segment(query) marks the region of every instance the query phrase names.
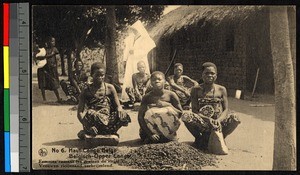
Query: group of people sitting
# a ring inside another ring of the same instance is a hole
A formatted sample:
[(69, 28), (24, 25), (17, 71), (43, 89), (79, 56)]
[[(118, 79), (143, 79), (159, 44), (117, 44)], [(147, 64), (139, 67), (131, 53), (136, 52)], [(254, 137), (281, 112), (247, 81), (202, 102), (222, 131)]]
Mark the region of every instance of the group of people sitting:
[[(217, 68), (215, 64), (207, 62), (202, 65), (202, 77), (203, 83), (200, 84), (196, 81), (183, 74), (183, 65), (179, 63), (174, 64), (174, 74), (166, 78), (162, 72), (156, 71), (150, 75), (145, 72), (145, 63), (141, 61), (137, 63), (138, 72), (132, 75), (133, 88), (127, 87), (126, 91), (130, 99), (130, 103), (140, 102), (140, 107), (138, 113), (138, 122), (140, 126), (140, 138), (145, 143), (156, 143), (177, 140), (177, 136), (176, 132), (180, 125), (180, 118), (190, 132), (195, 138), (195, 144), (200, 148), (207, 148), (211, 133), (216, 130), (222, 132), (224, 138), (234, 131), (240, 122), (236, 115), (232, 112), (229, 112), (228, 105), (227, 92), (225, 87), (215, 83), (217, 76)], [(40, 60), (47, 59), (47, 64), (38, 69), (38, 81), (44, 101), (46, 101), (45, 90), (51, 90), (55, 92), (58, 102), (62, 101), (57, 90), (60, 86), (69, 98), (74, 104), (78, 104), (78, 111), (77, 116), (83, 127), (77, 136), (81, 139), (93, 138), (99, 135), (107, 136), (116, 141), (112, 143), (118, 144), (119, 136), (116, 132), (123, 126), (127, 126), (131, 121), (130, 116), (124, 111), (116, 90), (114, 86), (105, 80), (106, 68), (102, 63), (96, 62), (91, 65), (90, 74), (92, 81), (88, 83), (88, 75), (83, 69), (83, 62), (79, 61), (75, 61), (75, 71), (73, 71), (73, 80), (69, 81), (63, 80), (59, 82), (57, 69), (56, 58), (58, 52), (55, 46), (55, 39), (50, 36), (46, 49), (46, 55), (35, 59)]]
[[(198, 85), (198, 82), (185, 75), (183, 75), (183, 65), (180, 63), (176, 63), (174, 66), (174, 75), (167, 77), (166, 82), (164, 86), (164, 89), (170, 90), (176, 93), (176, 94), (179, 98), (181, 104), (183, 108), (188, 110), (190, 105), (190, 96), (191, 88), (194, 86)], [(153, 87), (150, 80), (150, 75), (145, 72), (145, 64), (142, 60), (136, 64), (138, 65), (137, 66), (138, 72), (132, 75), (132, 79), (133, 89), (132, 87), (128, 87), (126, 88), (126, 92), (130, 99), (129, 103), (133, 104), (137, 102), (141, 102), (142, 98), (146, 93), (150, 92)]]
[[(207, 148), (210, 132), (217, 129), (222, 131), (224, 138), (234, 131), (240, 122), (236, 115), (228, 110), (228, 101), (226, 88), (215, 83), (217, 76), (217, 69), (215, 64), (209, 62), (202, 64), (202, 75), (203, 83), (199, 84), (187, 76), (182, 75), (183, 67), (180, 63), (175, 64), (174, 71), (174, 75), (168, 77), (167, 82), (164, 74), (160, 71), (156, 71), (149, 75), (145, 73), (144, 68), (145, 66), (143, 62), (138, 62), (138, 72), (132, 76), (133, 88), (126, 89), (130, 97), (130, 102), (141, 102), (138, 114), (138, 121), (140, 128), (140, 138), (145, 143), (161, 143), (178, 140), (176, 132), (180, 125), (180, 117), (187, 128), (195, 138), (195, 144), (200, 148)], [(117, 131), (123, 126), (127, 126), (131, 121), (130, 116), (124, 111), (120, 102), (116, 91), (113, 85), (105, 82), (105, 66), (98, 62), (91, 65), (91, 75), (93, 79), (91, 84), (87, 84), (78, 97), (78, 118), (84, 128), (78, 134), (79, 139), (93, 138), (99, 135), (108, 135), (118, 143), (119, 137)], [(187, 82), (191, 83), (193, 87), (186, 87)], [(190, 102), (192, 110), (189, 111)], [(183, 110), (183, 105), (187, 110)]]

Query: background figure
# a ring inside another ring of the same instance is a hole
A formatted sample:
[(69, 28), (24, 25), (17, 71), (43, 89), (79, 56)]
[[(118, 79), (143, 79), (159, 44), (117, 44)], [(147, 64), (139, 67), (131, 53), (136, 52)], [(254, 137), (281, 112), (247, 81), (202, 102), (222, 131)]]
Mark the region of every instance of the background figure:
[(78, 104), (78, 99), (81, 92), (82, 91), (87, 87), (88, 75), (84, 70), (83, 67), (83, 62), (79, 60), (76, 60), (74, 64), (75, 70), (71, 73), (73, 73), (73, 80), (71, 81), (61, 80), (60, 83), (62, 89), (66, 95), (66, 96), (70, 99), (66, 100), (72, 104)]
[(50, 37), (47, 42), (46, 45), (46, 55), (43, 57), (37, 57), (36, 59), (42, 60), (46, 58), (47, 63), (46, 64), (46, 65), (41, 68), (37, 69), (38, 83), (39, 87), (41, 90), (44, 102), (45, 100), (46, 102), (45, 90), (49, 90), (54, 91), (55, 94), (57, 98), (57, 101), (60, 102), (62, 101), (60, 97), (58, 92), (59, 84), (59, 78), (57, 68), (57, 63), (56, 56), (60, 54), (55, 46), (55, 39), (54, 37)]
[(137, 67), (137, 63), (142, 60), (145, 64), (145, 73), (150, 74), (149, 62), (148, 61), (147, 55), (149, 51), (155, 47), (155, 42), (151, 39), (146, 30), (140, 21), (138, 21), (132, 25), (133, 26), (129, 28), (129, 35), (125, 40), (126, 48), (125, 46), (124, 53), (124, 59), (122, 60), (126, 61), (126, 66), (125, 70), (124, 81), (122, 89), (122, 95), (121, 97), (122, 101), (126, 101), (130, 100), (125, 90), (127, 86), (133, 88), (132, 79), (132, 75), (137, 72), (138, 72)]
[(176, 63), (174, 66), (174, 75), (169, 76), (167, 79), (168, 82), (172, 91), (174, 91), (178, 96), (180, 100), (180, 102), (183, 108), (184, 109), (188, 110), (189, 108), (190, 102), (190, 98), (191, 88), (194, 86), (198, 85), (198, 82), (185, 75), (183, 75), (183, 65), (180, 63)]
[(150, 83), (149, 78), (150, 80), (150, 75), (145, 72), (145, 64), (143, 61), (139, 61), (137, 64), (137, 68), (139, 72), (132, 75), (132, 78), (133, 88), (129, 87), (126, 87), (126, 92), (128, 95), (132, 104), (136, 102), (141, 102), (142, 98), (145, 94), (146, 90)]

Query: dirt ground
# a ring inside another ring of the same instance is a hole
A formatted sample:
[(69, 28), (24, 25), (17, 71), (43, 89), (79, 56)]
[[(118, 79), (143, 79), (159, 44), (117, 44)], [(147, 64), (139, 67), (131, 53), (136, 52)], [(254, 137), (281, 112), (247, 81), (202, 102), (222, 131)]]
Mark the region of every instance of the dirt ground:
[[(267, 95), (259, 95), (254, 101), (229, 98), (229, 108), (236, 111), (242, 123), (239, 126), (231, 135), (226, 138), (226, 142), (229, 149), (229, 154), (225, 156), (218, 156), (218, 162), (217, 167), (205, 167), (201, 170), (272, 170), (274, 132), (274, 106), (256, 107), (251, 107), (250, 104), (263, 103), (274, 104), (274, 97)], [(32, 89), (32, 151), (33, 169), (40, 168), (42, 161), (51, 161), (68, 160), (68, 157), (72, 151), (82, 147), (82, 143), (78, 140), (77, 135), (78, 131), (82, 129), (81, 125), (78, 121), (76, 115), (76, 106), (66, 105), (59, 105), (55, 103), (56, 100), (53, 92), (47, 90), (46, 94), (48, 102), (43, 102), (40, 90), (38, 88), (36, 73), (36, 69), (33, 68)], [(128, 110), (132, 120), (128, 127), (124, 127), (119, 130), (120, 138), (119, 149), (127, 151), (141, 145), (138, 132), (139, 128), (137, 117), (137, 112)], [(190, 144), (194, 141), (193, 137), (188, 131), (182, 123), (178, 131), (179, 142)], [(102, 169), (127, 170), (132, 168), (115, 165), (105, 161), (102, 166), (94, 167), (89, 169)], [(64, 167), (46, 166), (42, 169), (64, 169)], [(66, 97), (60, 89), (61, 98), (65, 99)], [(46, 150), (47, 154), (42, 155), (41, 150)]]

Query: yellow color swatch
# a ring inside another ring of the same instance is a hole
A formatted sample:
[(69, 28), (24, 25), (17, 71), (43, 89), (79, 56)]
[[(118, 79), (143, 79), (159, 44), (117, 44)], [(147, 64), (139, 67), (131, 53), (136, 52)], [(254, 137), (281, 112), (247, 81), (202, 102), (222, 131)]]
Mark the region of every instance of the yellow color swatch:
[(9, 66), (9, 47), (7, 46), (3, 46), (3, 61), (4, 65), (3, 63), (4, 69), (3, 67), (4, 71), (4, 87), (5, 89), (9, 89), (10, 76), (9, 71), (10, 73)]

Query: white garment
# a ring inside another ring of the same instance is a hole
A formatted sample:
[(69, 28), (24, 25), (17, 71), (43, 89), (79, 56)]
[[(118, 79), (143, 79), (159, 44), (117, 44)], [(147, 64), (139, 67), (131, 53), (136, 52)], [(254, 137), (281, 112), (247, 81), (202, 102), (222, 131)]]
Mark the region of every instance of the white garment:
[[(44, 60), (36, 60), (36, 64), (38, 68), (41, 68), (45, 66), (47, 62), (46, 58), (42, 59)], [(46, 52), (45, 48), (39, 48), (39, 53), (37, 53), (35, 57), (42, 57), (46, 56)]]
[[(126, 66), (124, 78), (124, 82), (122, 88), (122, 93), (121, 97), (122, 101), (127, 101), (130, 99), (129, 98), (125, 91), (126, 87), (133, 87), (132, 82), (132, 76), (133, 74), (138, 72), (137, 67), (137, 63), (142, 60), (145, 64), (145, 72), (149, 74), (150, 74), (150, 72), (148, 60), (147, 56), (148, 52), (154, 48), (156, 46), (153, 40), (152, 40), (143, 26), (140, 21), (137, 21), (132, 27), (138, 31), (140, 35), (137, 39), (134, 34), (135, 33), (130, 33), (128, 37), (125, 40), (126, 48), (125, 46), (124, 52), (124, 56), (123, 61), (126, 61)], [(133, 54), (128, 53), (131, 49), (133, 52)]]

